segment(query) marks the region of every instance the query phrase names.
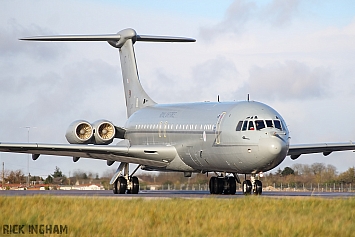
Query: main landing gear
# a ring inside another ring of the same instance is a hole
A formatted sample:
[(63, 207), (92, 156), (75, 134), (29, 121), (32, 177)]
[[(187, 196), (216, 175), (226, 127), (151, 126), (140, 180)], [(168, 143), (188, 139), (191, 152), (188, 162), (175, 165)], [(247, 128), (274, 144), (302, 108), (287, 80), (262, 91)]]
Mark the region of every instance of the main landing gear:
[[(211, 194), (225, 194), (234, 195), (236, 191), (236, 182), (241, 183), (239, 178), (237, 174), (233, 174), (234, 176), (211, 177), (209, 183), (209, 189)], [(242, 191), (244, 195), (251, 195), (249, 194), (261, 195), (262, 193), (262, 183), (260, 180), (256, 180), (256, 174), (252, 174), (250, 180), (245, 179), (242, 184)]]
[(221, 194), (234, 195), (236, 191), (236, 178), (234, 177), (230, 177), (226, 176), (224, 177), (211, 177), (209, 183), (209, 189), (211, 194)]
[[(113, 193), (116, 194), (126, 194), (124, 193), (131, 194), (138, 194), (139, 190), (139, 181), (137, 177), (132, 175), (141, 167), (139, 166), (135, 169), (131, 175), (129, 175), (129, 164), (127, 163), (121, 163), (112, 179), (111, 180), (110, 184), (113, 184)], [(123, 171), (123, 176), (122, 174)]]
[(249, 195), (252, 193), (256, 195), (261, 195), (262, 193), (262, 183), (260, 180), (256, 180), (256, 175), (252, 173), (251, 180), (247, 180), (243, 181), (242, 187), (242, 191), (244, 195)]

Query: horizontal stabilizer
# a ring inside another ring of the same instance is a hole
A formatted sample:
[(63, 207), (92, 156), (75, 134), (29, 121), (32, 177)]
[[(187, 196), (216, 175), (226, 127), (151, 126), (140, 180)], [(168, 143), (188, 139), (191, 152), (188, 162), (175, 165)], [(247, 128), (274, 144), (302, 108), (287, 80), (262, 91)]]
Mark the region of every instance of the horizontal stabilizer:
[(197, 40), (190, 38), (180, 37), (162, 36), (157, 36), (141, 35), (137, 35), (136, 39), (137, 41), (158, 42), (194, 42)]
[(30, 37), (22, 38), (19, 40), (38, 41), (116, 41), (120, 40), (121, 36), (117, 34), (108, 34), (104, 35), (68, 35), (48, 36), (42, 36)]
[(38, 41), (105, 41), (112, 42), (125, 41), (128, 39), (132, 39), (134, 43), (135, 41), (158, 42), (194, 42), (197, 40), (190, 38), (183, 37), (161, 36), (139, 35), (135, 34), (137, 33), (132, 29), (126, 29), (121, 31), (116, 34), (90, 35), (68, 35), (46, 36), (42, 36), (28, 37), (22, 38), (19, 40)]

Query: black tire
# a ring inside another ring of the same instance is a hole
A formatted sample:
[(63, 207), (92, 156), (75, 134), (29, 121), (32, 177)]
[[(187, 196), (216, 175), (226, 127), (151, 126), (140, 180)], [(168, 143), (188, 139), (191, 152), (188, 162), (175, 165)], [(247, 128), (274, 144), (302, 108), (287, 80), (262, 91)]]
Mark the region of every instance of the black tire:
[(224, 190), (224, 178), (217, 178), (216, 186), (215, 186), (217, 190), (216, 193), (217, 194), (222, 194)]
[(242, 190), (244, 195), (250, 195), (252, 190), (252, 185), (250, 180), (245, 180), (244, 182), (243, 180)]
[(216, 194), (216, 192), (215, 185), (217, 181), (217, 177), (211, 177), (209, 182), (209, 186), (210, 194)]
[(118, 194), (118, 189), (117, 187), (118, 183), (117, 185), (118, 181), (119, 180), (116, 180), (113, 185), (113, 192), (114, 194)]
[(255, 180), (255, 187), (254, 194), (257, 195), (261, 195), (262, 193), (262, 182), (259, 180)]
[(228, 190), (230, 195), (234, 195), (236, 192), (236, 179), (233, 177), (229, 177), (228, 180), (229, 186), (229, 190)]
[(230, 194), (230, 190), (229, 177), (225, 177), (224, 180), (223, 179), (225, 186), (224, 184), (225, 188), (224, 186), (225, 190), (224, 188), (223, 193), (224, 195), (228, 195)]
[(127, 180), (123, 177), (119, 177), (116, 182), (117, 182), (117, 190), (118, 194), (125, 194), (127, 187)]
[(131, 193), (134, 194), (138, 194), (139, 190), (139, 181), (137, 177), (133, 176), (131, 179), (132, 184), (132, 188)]

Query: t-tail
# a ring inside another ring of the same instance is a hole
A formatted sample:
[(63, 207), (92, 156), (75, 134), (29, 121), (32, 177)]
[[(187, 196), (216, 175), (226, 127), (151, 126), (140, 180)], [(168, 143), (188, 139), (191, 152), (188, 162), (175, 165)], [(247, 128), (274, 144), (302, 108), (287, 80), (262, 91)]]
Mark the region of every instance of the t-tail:
[(23, 38), (22, 40), (49, 41), (107, 41), (112, 46), (119, 49), (122, 73), (125, 94), (127, 111), (127, 117), (130, 117), (133, 113), (142, 108), (156, 104), (145, 91), (140, 83), (133, 45), (136, 41), (159, 42), (195, 42), (195, 39), (182, 37), (160, 36), (139, 35), (132, 29), (124, 29), (116, 34), (96, 35), (70, 35), (48, 36), (43, 36)]

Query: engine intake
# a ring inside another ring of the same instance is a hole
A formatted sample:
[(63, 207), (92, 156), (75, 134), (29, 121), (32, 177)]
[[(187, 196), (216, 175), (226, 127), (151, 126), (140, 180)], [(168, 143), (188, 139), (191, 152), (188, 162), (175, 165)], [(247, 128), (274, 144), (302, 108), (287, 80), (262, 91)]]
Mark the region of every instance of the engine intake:
[(106, 145), (112, 143), (112, 142), (116, 135), (116, 129), (114, 125), (110, 122), (106, 120), (98, 120), (92, 125), (88, 122), (84, 120), (77, 120), (72, 123), (68, 128), (65, 136), (67, 140), (70, 144), (89, 144)]
[(89, 144), (93, 136), (93, 129), (92, 125), (88, 122), (84, 120), (77, 120), (70, 124), (65, 135), (67, 140), (70, 144)]
[(95, 144), (108, 144), (112, 143), (112, 142), (115, 137), (116, 130), (114, 125), (110, 122), (106, 120), (98, 120), (100, 121), (96, 121), (93, 125), (94, 131), (94, 136)]

